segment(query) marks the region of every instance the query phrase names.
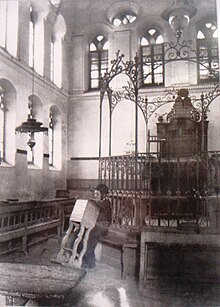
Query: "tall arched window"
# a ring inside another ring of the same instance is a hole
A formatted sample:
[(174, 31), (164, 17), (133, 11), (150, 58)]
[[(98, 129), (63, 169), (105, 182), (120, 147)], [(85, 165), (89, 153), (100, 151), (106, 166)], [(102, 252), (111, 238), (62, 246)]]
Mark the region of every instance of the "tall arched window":
[(49, 120), (49, 129), (48, 133), (49, 133), (49, 166), (57, 169), (61, 169), (61, 153), (62, 155), (61, 148), (62, 148), (61, 141), (61, 117), (60, 112), (56, 106), (52, 106), (50, 109)]
[(50, 70), (51, 74), (53, 69), (53, 75), (50, 76), (54, 78), (52, 79), (51, 79), (57, 86), (61, 88), (62, 86), (62, 73), (63, 53), (63, 43), (64, 37), (66, 33), (66, 25), (63, 16), (59, 14), (57, 17), (55, 24), (54, 24), (51, 38), (51, 59), (50, 64), (54, 65), (50, 68)]
[(53, 83), (54, 81), (54, 38), (53, 35), (51, 39), (50, 50), (50, 78)]
[(0, 3), (0, 46), (4, 48), (11, 54), (16, 57), (17, 55), (17, 46), (18, 24), (18, 2), (17, 0), (13, 1), (7, 1), (1, 0)]
[(198, 71), (198, 82), (217, 81), (218, 79), (219, 62), (218, 57), (218, 36), (216, 24), (212, 22), (207, 22), (201, 26), (197, 34), (197, 49)]
[(99, 89), (100, 87), (100, 78), (102, 74), (102, 77), (107, 70), (108, 66), (108, 53), (109, 45), (107, 40), (103, 35), (99, 35), (95, 37), (90, 45), (89, 59), (90, 65), (90, 89)]
[(142, 72), (142, 85), (151, 85), (155, 86), (164, 84), (164, 47), (163, 38), (159, 31), (154, 28), (150, 28), (146, 33), (141, 40), (141, 50)]
[(41, 75), (43, 75), (44, 61), (44, 30), (44, 26), (45, 22), (44, 20), (44, 16), (42, 12), (34, 11), (32, 6), (30, 6), (29, 9), (29, 66), (33, 68), (37, 72)]
[(6, 48), (7, 29), (7, 18), (8, 6), (8, 2), (6, 1), (0, 1), (0, 29), (1, 27), (0, 36), (0, 43), (1, 47)]
[(32, 6), (30, 6), (30, 11), (29, 28), (29, 66), (32, 67), (34, 66), (34, 31), (35, 31), (34, 27), (33, 10)]

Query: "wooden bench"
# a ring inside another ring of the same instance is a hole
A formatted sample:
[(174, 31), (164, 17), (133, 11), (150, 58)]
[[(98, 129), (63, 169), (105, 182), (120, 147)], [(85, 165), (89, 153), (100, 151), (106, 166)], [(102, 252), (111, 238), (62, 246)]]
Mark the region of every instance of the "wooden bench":
[[(71, 212), (75, 202), (75, 198), (73, 199), (65, 199), (41, 201), (17, 202), (2, 202), (0, 205), (0, 244), (5, 247), (1, 246), (0, 254), (4, 254), (10, 252), (18, 250), (27, 251), (28, 246), (35, 244), (47, 239), (56, 233), (59, 241), (63, 233), (65, 221), (70, 213), (69, 206), (71, 207)], [(5, 246), (5, 242), (9, 246)]]
[(10, 263), (0, 263), (0, 294), (5, 297), (6, 302), (5, 303), (9, 305), (20, 305), (24, 306), (28, 303), (30, 307), (30, 299), (34, 306), (47, 305), (51, 306), (54, 305), (61, 306), (61, 304), (79, 283), (85, 275), (85, 270), (81, 269), (70, 269), (66, 267), (56, 266), (45, 266), (28, 264)]

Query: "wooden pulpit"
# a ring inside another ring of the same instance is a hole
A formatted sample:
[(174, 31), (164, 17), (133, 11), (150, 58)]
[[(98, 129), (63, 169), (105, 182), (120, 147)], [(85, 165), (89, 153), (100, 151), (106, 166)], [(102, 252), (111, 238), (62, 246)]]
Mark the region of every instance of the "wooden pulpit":
[(98, 202), (92, 199), (88, 200), (84, 199), (78, 199), (76, 202), (70, 217), (68, 229), (61, 243), (61, 247), (56, 259), (52, 260), (52, 261), (78, 268), (82, 267), (83, 257), (86, 252), (90, 232), (95, 226), (99, 213), (100, 208)]

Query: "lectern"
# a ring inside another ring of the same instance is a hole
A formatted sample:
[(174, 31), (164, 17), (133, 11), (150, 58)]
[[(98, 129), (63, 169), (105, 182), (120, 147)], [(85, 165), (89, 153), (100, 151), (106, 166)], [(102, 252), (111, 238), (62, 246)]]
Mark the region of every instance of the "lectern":
[(99, 213), (100, 207), (97, 201), (92, 199), (88, 200), (84, 199), (78, 199), (76, 202), (70, 217), (68, 229), (61, 243), (61, 247), (56, 259), (51, 261), (57, 262), (63, 264), (67, 264), (72, 267), (80, 268), (82, 265), (83, 257), (86, 253), (89, 236), (90, 232), (95, 226)]

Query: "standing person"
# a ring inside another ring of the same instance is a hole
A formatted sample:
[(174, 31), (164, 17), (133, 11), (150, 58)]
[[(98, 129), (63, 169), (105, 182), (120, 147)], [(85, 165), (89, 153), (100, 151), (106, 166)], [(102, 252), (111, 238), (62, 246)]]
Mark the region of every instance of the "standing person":
[(108, 199), (108, 194), (109, 190), (107, 186), (103, 184), (100, 184), (95, 188), (94, 193), (94, 199), (98, 204), (100, 208), (96, 226), (92, 230), (89, 237), (87, 248), (87, 250), (83, 258), (85, 267), (90, 268), (94, 267), (96, 263), (96, 261), (99, 261), (101, 257), (101, 244), (100, 242), (101, 238), (107, 234), (109, 226), (111, 222), (111, 210), (110, 203)]
[(100, 206), (100, 210), (99, 214), (98, 219), (99, 222), (103, 222), (110, 223), (111, 221), (111, 208), (110, 203), (108, 199), (108, 195), (109, 191), (108, 187), (104, 184), (100, 184), (95, 188), (94, 195), (95, 199), (97, 200)]

